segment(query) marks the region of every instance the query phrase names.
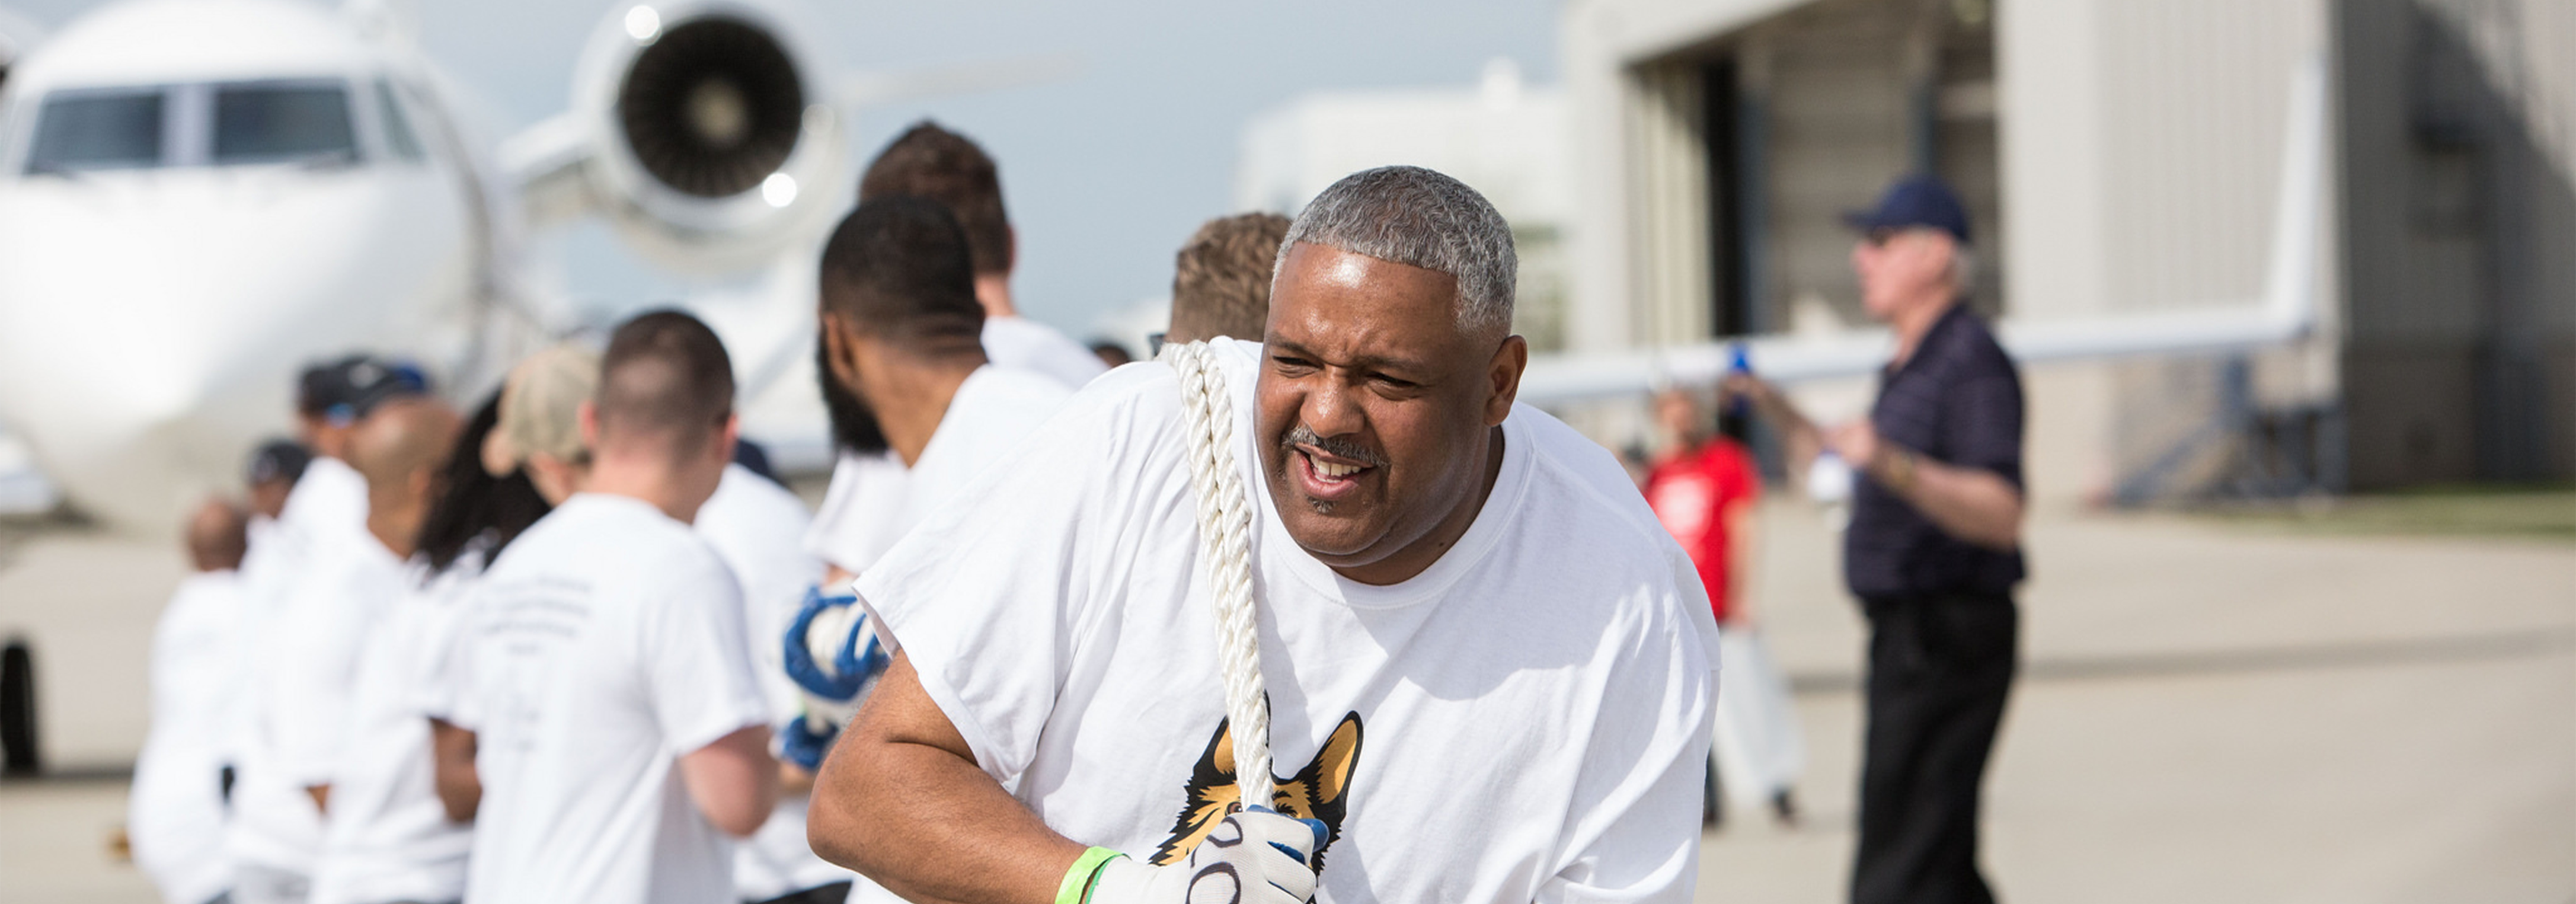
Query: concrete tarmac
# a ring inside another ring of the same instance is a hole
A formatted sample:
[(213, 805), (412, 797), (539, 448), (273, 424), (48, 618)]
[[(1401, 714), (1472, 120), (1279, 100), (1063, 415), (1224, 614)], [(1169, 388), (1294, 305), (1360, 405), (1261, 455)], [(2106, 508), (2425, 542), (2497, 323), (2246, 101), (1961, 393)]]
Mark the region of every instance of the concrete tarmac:
[[(2024, 666), (1987, 781), (1984, 865), (2004, 901), (2161, 902), (2576, 902), (2576, 544), (2510, 539), (2299, 535), (2169, 516), (2043, 513), (2028, 535), (2032, 577), (2022, 593)], [(1819, 902), (1842, 900), (1847, 886), (1863, 708), (1857, 691), (1867, 629), (1838, 587), (1835, 553), (1819, 517), (1805, 506), (1772, 505), (1758, 581), (1773, 652), (1793, 678), (1810, 751), (1801, 828), (1782, 831), (1760, 813), (1736, 814), (1704, 844), (1700, 901)]]
[[(2303, 535), (2175, 516), (2040, 512), (2029, 534), (2033, 577), (2024, 592), (2024, 669), (1989, 776), (1984, 861), (2000, 897), (2008, 901), (2160, 902), (2576, 902), (2576, 543), (2505, 539)], [(1756, 580), (1767, 640), (1793, 680), (1810, 752), (1799, 827), (1776, 827), (1764, 813), (1737, 813), (1704, 838), (1699, 901), (1832, 902), (1844, 895), (1862, 712), (1857, 691), (1865, 629), (1838, 585), (1834, 540), (1819, 513), (1799, 503), (1767, 506)], [(141, 665), (151, 619), (178, 570), (175, 546), (78, 535), (26, 539), (0, 576), (0, 631), (32, 632), (43, 672), (48, 750), (58, 764), (101, 769), (129, 760), (144, 723)], [(0, 901), (155, 901), (147, 881), (109, 856), (106, 838), (123, 819), (124, 783), (104, 777), (0, 784)]]

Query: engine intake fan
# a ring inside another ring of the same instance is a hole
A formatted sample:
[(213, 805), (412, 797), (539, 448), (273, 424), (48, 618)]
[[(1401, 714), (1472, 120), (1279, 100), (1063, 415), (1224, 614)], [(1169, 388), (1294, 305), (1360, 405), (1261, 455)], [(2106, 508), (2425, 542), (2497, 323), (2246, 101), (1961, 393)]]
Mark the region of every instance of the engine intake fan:
[(656, 180), (677, 191), (702, 198), (725, 198), (753, 190), (788, 160), (802, 134), (806, 97), (792, 57), (766, 30), (728, 15), (712, 15), (679, 22), (638, 53), (620, 88), (614, 109), (636, 161)]

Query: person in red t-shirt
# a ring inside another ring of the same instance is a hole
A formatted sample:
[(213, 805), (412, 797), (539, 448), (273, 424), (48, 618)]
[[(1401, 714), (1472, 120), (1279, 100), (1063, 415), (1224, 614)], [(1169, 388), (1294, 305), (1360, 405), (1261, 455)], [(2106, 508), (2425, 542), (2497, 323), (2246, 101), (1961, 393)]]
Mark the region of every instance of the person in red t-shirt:
[(1744, 616), (1742, 576), (1752, 534), (1754, 505), (1760, 494), (1760, 477), (1753, 458), (1741, 442), (1710, 431), (1710, 421), (1690, 394), (1679, 389), (1663, 392), (1655, 401), (1657, 422), (1673, 440), (1672, 448), (1652, 463), (1642, 488), (1651, 508), (1696, 564), (1718, 621), (1740, 624)]
[(1655, 399), (1655, 419), (1672, 442), (1665, 454), (1650, 463), (1641, 487), (1651, 508), (1696, 564), (1716, 617), (1726, 628), (1722, 659), (1730, 677), (1722, 677), (1715, 743), (1704, 800), (1707, 824), (1716, 825), (1722, 814), (1720, 787), (1726, 785), (1726, 798), (1743, 804), (1764, 801), (1783, 824), (1795, 823), (1794, 787), (1803, 757), (1803, 742), (1788, 706), (1785, 685), (1760, 644), (1745, 586), (1761, 481), (1755, 462), (1731, 423), (1712, 433), (1713, 420), (1686, 390), (1669, 390)]

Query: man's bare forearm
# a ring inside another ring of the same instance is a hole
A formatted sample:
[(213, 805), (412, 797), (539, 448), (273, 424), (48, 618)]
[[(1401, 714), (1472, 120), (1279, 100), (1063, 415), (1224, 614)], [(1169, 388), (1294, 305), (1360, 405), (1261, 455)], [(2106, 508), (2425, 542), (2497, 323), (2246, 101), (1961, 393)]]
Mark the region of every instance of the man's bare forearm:
[(1908, 450), (1889, 449), (1871, 469), (1872, 477), (1905, 500), (1943, 532), (1965, 542), (2006, 552), (2018, 547), (2024, 508), (2022, 492), (1991, 471), (1945, 464)]
[(1759, 528), (1755, 503), (1748, 499), (1739, 499), (1725, 507), (1720, 515), (1726, 525), (1728, 566), (1727, 573), (1727, 611), (1729, 620), (1737, 624), (1751, 624), (1755, 621), (1754, 602), (1748, 589), (1752, 586), (1750, 574), (1755, 562), (1754, 532)]
[(1046, 904), (1054, 899), (1060, 880), (1086, 847), (1055, 833), (979, 767), (963, 739), (925, 693), (906, 656), (898, 652), (888, 672), (819, 771), (809, 817), (809, 841), (818, 855), (870, 877), (908, 900), (944, 904)]
[(449, 821), (457, 823), (472, 823), (479, 808), (481, 787), (475, 761), (478, 747), (475, 733), (437, 718), (431, 718), (434, 779), (436, 790)]
[(1777, 388), (1753, 378), (1743, 377), (1729, 380), (1729, 395), (1739, 393), (1752, 404), (1753, 411), (1777, 433), (1791, 473), (1801, 480), (1825, 447), (1823, 433)]

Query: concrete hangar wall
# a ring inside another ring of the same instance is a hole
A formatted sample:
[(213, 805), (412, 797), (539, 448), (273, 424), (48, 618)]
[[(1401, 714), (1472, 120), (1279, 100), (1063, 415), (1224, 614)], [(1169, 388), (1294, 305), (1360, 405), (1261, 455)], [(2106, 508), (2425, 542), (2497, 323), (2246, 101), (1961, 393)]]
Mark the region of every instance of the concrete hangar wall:
[[(1963, 192), (1977, 221), (1978, 310), (2019, 323), (2254, 305), (2268, 266), (2295, 80), (2322, 58), (2333, 116), (2313, 261), (2318, 326), (2304, 341), (2259, 353), (2051, 364), (2031, 367), (2033, 490), (2043, 497), (2159, 496), (2576, 476), (2576, 255), (2576, 210), (2532, 189), (2565, 191), (2569, 144), (2528, 125), (2576, 122), (2566, 97), (2576, 42), (2565, 6), (2534, 0), (1573, 0), (1564, 9), (1565, 72), (1579, 181), (1570, 235), (1569, 347), (1598, 353), (1750, 333), (1830, 333), (1862, 325), (1838, 211), (1864, 205), (1892, 177), (1935, 170)], [(1867, 380), (1808, 389), (1819, 408), (1857, 414)], [(2428, 92), (2469, 125), (2423, 137)]]

